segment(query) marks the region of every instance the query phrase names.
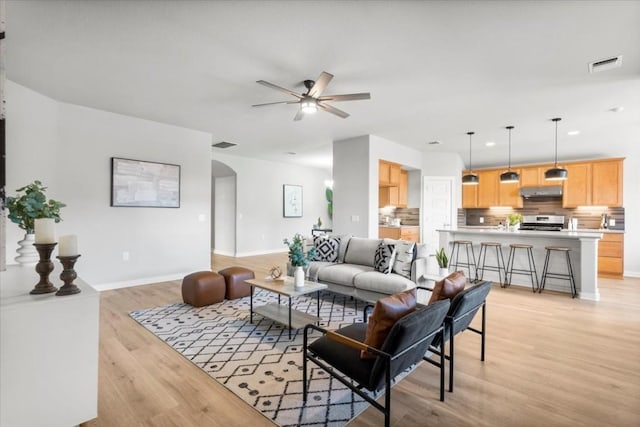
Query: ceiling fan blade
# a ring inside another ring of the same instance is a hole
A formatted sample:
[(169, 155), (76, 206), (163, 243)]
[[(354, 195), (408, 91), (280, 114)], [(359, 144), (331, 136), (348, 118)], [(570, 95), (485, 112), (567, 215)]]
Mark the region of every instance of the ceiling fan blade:
[(276, 85), (269, 82), (262, 80), (258, 80), (257, 83), (271, 88), (291, 95), (299, 99), (303, 99), (303, 96), (294, 92), (290, 90)]
[(371, 98), (370, 93), (357, 93), (353, 94), (333, 95), (323, 96), (318, 98), (319, 101), (328, 101), (335, 102), (342, 101), (363, 100), (367, 100)]
[(296, 104), (300, 102), (298, 101), (281, 101), (277, 102), (265, 103), (259, 104), (255, 104), (251, 106), (253, 107), (257, 107), (273, 105), (280, 104)]
[(295, 117), (294, 116), (294, 121), (298, 121), (302, 119), (304, 116), (304, 111), (303, 113), (302, 109), (299, 109)]
[(315, 98), (319, 97), (334, 76), (331, 74), (323, 71), (315, 82), (313, 86), (309, 91), (308, 95)]
[(349, 114), (341, 110), (327, 104), (325, 104), (318, 102), (318, 107), (328, 112), (336, 115), (342, 118), (346, 118), (349, 117)]

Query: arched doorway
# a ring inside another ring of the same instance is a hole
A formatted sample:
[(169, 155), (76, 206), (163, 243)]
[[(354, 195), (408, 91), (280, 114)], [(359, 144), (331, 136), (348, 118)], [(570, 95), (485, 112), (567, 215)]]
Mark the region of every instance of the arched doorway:
[(211, 204), (211, 251), (218, 254), (231, 256), (235, 256), (236, 252), (236, 183), (237, 173), (227, 165), (217, 160), (212, 160), (212, 183), (211, 187), (212, 191)]

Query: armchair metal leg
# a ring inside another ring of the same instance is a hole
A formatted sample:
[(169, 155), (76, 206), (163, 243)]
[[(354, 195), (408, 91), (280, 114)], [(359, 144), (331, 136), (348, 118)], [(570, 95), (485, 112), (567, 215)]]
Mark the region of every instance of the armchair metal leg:
[(453, 326), (453, 322), (449, 323), (450, 331), (450, 335), (449, 364), (449, 392), (453, 392), (454, 370), (454, 339)]
[(445, 346), (444, 333), (444, 329), (440, 332), (441, 338), (440, 343), (441, 341), (440, 356), (440, 401), (444, 401), (445, 375), (445, 352), (444, 350)]
[(486, 301), (482, 306), (482, 320), (481, 341), (481, 361), (485, 361), (485, 339), (486, 317)]
[(306, 328), (303, 338), (303, 382), (302, 380), (303, 386), (303, 401), (306, 402), (307, 400), (308, 387), (307, 380), (307, 347), (308, 341)]
[(391, 360), (387, 358), (386, 365), (386, 376), (385, 403), (384, 413), (385, 419), (385, 427), (390, 427), (390, 419), (391, 397)]

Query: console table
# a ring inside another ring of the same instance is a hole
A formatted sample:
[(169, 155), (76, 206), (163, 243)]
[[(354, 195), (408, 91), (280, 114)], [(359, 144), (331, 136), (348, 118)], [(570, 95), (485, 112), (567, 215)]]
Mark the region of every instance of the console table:
[[(81, 293), (67, 296), (55, 296), (55, 294), (33, 295), (28, 294), (39, 278), (33, 267), (11, 266), (0, 274), (0, 426), (53, 426), (67, 427), (80, 424), (97, 417), (99, 316), (99, 293), (79, 278), (74, 282), (81, 289)], [(56, 261), (56, 268), (49, 279), (57, 288), (63, 284), (58, 278), (61, 268)]]

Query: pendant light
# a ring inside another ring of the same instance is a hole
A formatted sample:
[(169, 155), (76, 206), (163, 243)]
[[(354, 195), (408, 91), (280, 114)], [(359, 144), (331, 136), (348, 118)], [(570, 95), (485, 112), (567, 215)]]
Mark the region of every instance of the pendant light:
[(519, 182), (519, 175), (516, 171), (511, 171), (511, 130), (515, 127), (511, 125), (506, 127), (509, 132), (509, 151), (508, 170), (500, 175), (500, 183), (515, 183)]
[(473, 173), (472, 166), (472, 151), (471, 146), (473, 131), (467, 133), (469, 136), (469, 173), (462, 176), (462, 185), (479, 185), (479, 178), (477, 174)]
[(558, 167), (557, 156), (557, 149), (558, 135), (557, 131), (558, 127), (558, 123), (562, 118), (554, 118), (550, 120), (555, 121), (555, 154), (554, 167), (549, 169), (545, 171), (545, 180), (549, 181), (553, 181), (566, 180), (568, 176), (568, 172), (565, 168)]

